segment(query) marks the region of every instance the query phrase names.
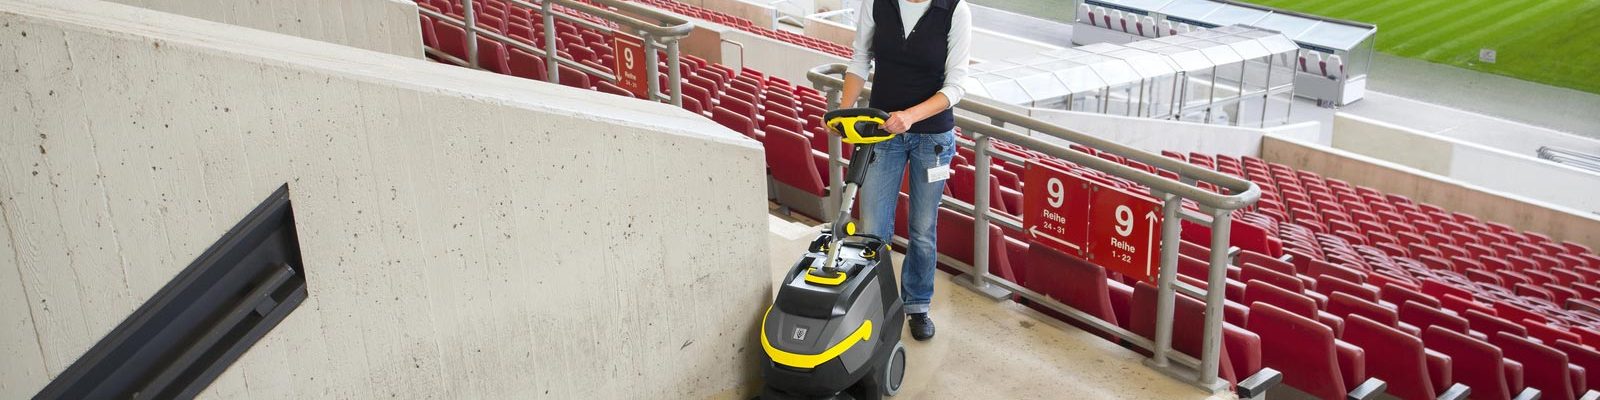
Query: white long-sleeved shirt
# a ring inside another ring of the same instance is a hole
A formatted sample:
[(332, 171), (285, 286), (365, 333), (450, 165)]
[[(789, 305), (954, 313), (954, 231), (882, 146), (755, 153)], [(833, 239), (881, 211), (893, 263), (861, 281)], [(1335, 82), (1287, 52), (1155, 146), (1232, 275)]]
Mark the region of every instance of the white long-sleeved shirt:
[[(964, 97), (965, 91), (961, 85), (968, 73), (970, 60), (971, 12), (966, 2), (962, 0), (952, 11), (952, 20), (947, 42), (948, 52), (945, 64), (945, 76), (943, 84), (939, 92), (944, 94), (952, 107)], [(853, 55), (846, 72), (865, 79), (869, 79), (874, 57), (870, 49), (876, 25), (873, 13), (873, 0), (863, 0), (858, 10), (858, 22), (853, 44)], [(920, 19), (932, 5), (933, 0), (914, 2), (906, 0), (894, 0), (899, 2), (900, 15), (904, 31), (902, 36), (907, 38)]]

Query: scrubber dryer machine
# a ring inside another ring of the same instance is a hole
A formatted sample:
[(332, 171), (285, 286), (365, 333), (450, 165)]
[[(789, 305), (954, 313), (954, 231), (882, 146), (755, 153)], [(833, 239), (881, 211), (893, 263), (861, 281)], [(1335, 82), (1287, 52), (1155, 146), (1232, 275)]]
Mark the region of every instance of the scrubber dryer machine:
[(873, 158), (872, 145), (893, 138), (893, 134), (880, 128), (889, 115), (877, 109), (856, 108), (832, 111), (824, 115), (824, 121), (846, 144), (854, 145), (838, 215), (830, 229), (820, 235), (782, 281), (775, 300), (762, 319), (760, 340), (766, 356), (762, 370), (766, 384), (760, 399), (876, 399), (898, 393), (907, 362), (901, 339), (905, 317), (887, 239), (857, 233), (849, 218), (856, 195)]

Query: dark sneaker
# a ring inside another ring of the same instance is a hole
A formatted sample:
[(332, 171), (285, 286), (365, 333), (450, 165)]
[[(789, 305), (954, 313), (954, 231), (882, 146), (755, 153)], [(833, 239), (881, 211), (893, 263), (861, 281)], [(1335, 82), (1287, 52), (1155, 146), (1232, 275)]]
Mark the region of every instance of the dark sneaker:
[(931, 339), (935, 334), (935, 327), (933, 321), (928, 317), (926, 313), (915, 313), (908, 314), (910, 330), (913, 338), (918, 341), (925, 341)]

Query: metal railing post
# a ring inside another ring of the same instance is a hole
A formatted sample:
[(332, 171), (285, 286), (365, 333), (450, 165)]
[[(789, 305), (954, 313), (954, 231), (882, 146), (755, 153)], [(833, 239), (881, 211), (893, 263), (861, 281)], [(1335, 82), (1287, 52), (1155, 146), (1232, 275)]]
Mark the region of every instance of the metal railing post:
[(1160, 267), (1157, 282), (1158, 288), (1156, 310), (1155, 347), (1152, 351), (1153, 355), (1152, 362), (1155, 367), (1168, 367), (1168, 353), (1172, 347), (1174, 307), (1176, 291), (1175, 283), (1178, 257), (1178, 246), (1168, 244), (1179, 243), (1181, 232), (1181, 224), (1179, 212), (1182, 208), (1182, 198), (1166, 193), (1161, 193), (1157, 196), (1164, 199), (1161, 232)]
[(464, 13), (467, 35), (468, 64), (475, 68), (480, 68), (478, 53), (478, 30), (476, 24), (477, 20), (474, 9), (474, 0), (463, 0)]
[(544, 0), (541, 5), (542, 15), (544, 23), (545, 53), (547, 82), (554, 83), (559, 83), (559, 53), (557, 49), (556, 36), (556, 26), (553, 6), (553, 2), (549, 0)]
[(667, 44), (668, 56), (669, 57), (668, 64), (669, 83), (671, 86), (670, 103), (676, 106), (682, 107), (681, 80), (681, 60), (679, 43), (682, 38), (671, 38)]
[(975, 143), (974, 148), (976, 173), (973, 208), (974, 226), (973, 270), (966, 279), (957, 280), (958, 283), (993, 299), (1002, 299), (1011, 293), (1003, 289), (989, 284), (990, 223), (989, 213), (991, 200), (989, 183), (991, 172), (989, 149), (991, 140), (990, 136), (974, 132), (972, 135)]
[[(843, 187), (843, 168), (840, 164), (842, 160), (842, 140), (836, 135), (828, 135), (828, 160), (827, 167), (829, 184), (828, 188), (829, 204), (840, 204), (841, 191)], [(842, 94), (841, 90), (819, 86), (815, 87), (823, 91), (827, 101), (828, 109), (837, 109), (842, 103)], [(830, 214), (824, 217), (831, 217)], [(834, 222), (830, 220), (825, 222)]]
[(639, 33), (644, 45), (646, 69), (646, 85), (648, 96), (651, 101), (659, 101), (657, 96), (662, 94), (659, 79), (660, 74), (658, 49), (653, 37), (647, 32), (640, 31)]
[(1223, 310), (1227, 268), (1230, 257), (1228, 253), (1231, 224), (1231, 211), (1223, 209), (1212, 209), (1210, 260), (1208, 274), (1208, 284), (1206, 292), (1206, 310), (1202, 353), (1197, 383), (1206, 386), (1214, 384), (1218, 377), (1222, 335)]

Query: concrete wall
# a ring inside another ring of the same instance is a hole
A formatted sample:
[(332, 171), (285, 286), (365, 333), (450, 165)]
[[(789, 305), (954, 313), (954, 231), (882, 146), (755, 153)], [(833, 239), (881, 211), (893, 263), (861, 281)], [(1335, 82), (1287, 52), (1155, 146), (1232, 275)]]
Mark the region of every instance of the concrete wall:
[(847, 25), (814, 15), (810, 15), (805, 18), (804, 34), (807, 36), (843, 46), (851, 46), (854, 39), (855, 27)]
[(759, 145), (698, 116), (667, 106), (96, 1), (82, 0), (0, 0), (0, 166), (0, 384), (0, 398), (26, 398), (43, 387), (279, 185), (289, 183), (308, 276), (309, 299), (219, 378), (202, 398), (702, 398), (737, 394), (755, 379), (754, 327), (772, 289), (767, 269), (764, 161)]
[(415, 2), (402, 0), (122, 0), (109, 1), (170, 13), (360, 48), (416, 58), (423, 57), (422, 41)]
[(1560, 165), (1525, 155), (1462, 140), (1407, 128), (1341, 112), (1334, 117), (1332, 147), (1380, 159), (1487, 188), (1511, 193), (1587, 212), (1600, 212), (1600, 174)]
[(1268, 135), (1262, 142), (1262, 156), (1265, 160), (1315, 172), (1327, 177), (1341, 179), (1357, 185), (1369, 186), (1382, 191), (1405, 195), (1415, 200), (1434, 204), (1450, 210), (1468, 213), (1490, 221), (1504, 223), (1523, 230), (1549, 234), (1552, 238), (1580, 243), (1593, 247), (1600, 246), (1600, 215), (1593, 214), (1533, 199), (1515, 192), (1505, 192), (1483, 187), (1418, 169), (1346, 151)]
[[(720, 34), (722, 38), (738, 42), (743, 45), (743, 61), (750, 67), (785, 79), (797, 84), (810, 86), (806, 76), (807, 72), (818, 65), (848, 62), (845, 58), (835, 56), (793, 44), (764, 37), (740, 30), (728, 28)], [(739, 49), (735, 46), (724, 44), (721, 46), (724, 63), (730, 65), (739, 65)]]
[(679, 0), (680, 2), (722, 12), (752, 21), (756, 26), (765, 27), (772, 27), (774, 8), (764, 2), (749, 2), (741, 0)]

